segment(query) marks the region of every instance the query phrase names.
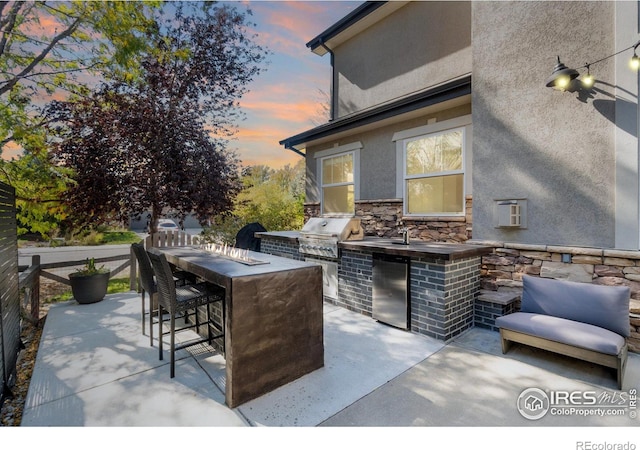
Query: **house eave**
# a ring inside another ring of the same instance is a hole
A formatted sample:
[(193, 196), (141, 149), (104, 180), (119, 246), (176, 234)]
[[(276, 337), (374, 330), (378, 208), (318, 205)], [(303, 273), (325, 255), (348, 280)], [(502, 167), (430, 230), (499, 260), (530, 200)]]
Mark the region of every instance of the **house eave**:
[(278, 143), (288, 149), (296, 149), (307, 146), (311, 143), (362, 127), (398, 116), (400, 116), (432, 106), (458, 99), (471, 94), (471, 74), (464, 76), (395, 101), (391, 102), (335, 120), (285, 139)]
[(321, 33), (305, 45), (315, 54), (322, 56), (339, 45), (390, 14), (406, 4), (408, 1), (368, 1), (359, 6), (346, 16)]

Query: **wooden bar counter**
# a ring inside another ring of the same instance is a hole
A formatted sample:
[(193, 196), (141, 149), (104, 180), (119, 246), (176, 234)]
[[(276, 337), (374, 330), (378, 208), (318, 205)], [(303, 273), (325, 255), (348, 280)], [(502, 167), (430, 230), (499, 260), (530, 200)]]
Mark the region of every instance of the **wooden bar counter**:
[(246, 264), (196, 248), (188, 247), (165, 247), (160, 249), (171, 264), (225, 288), (225, 309), (226, 404), (233, 408), (273, 390), (319, 368), (324, 366), (322, 266), (261, 253), (249, 252), (247, 256), (255, 262)]

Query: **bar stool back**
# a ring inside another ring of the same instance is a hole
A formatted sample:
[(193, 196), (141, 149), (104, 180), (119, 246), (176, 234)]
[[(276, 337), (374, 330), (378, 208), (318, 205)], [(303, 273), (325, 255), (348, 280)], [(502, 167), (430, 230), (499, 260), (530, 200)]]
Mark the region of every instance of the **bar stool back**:
[(132, 244), (132, 248), (138, 263), (139, 273), (139, 279), (141, 287), (142, 307), (142, 333), (145, 334), (145, 318), (146, 314), (145, 301), (145, 293), (149, 293), (149, 327), (150, 345), (153, 346), (153, 318), (154, 304), (157, 304), (157, 288), (151, 263), (143, 244), (139, 243)]

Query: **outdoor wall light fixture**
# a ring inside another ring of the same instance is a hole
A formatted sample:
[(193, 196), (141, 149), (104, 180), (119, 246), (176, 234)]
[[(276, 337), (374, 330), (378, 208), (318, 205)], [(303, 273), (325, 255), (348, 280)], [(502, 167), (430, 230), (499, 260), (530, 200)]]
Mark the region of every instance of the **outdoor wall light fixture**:
[(580, 73), (576, 70), (567, 68), (560, 60), (559, 55), (557, 58), (557, 63), (551, 75), (547, 80), (546, 86), (556, 89), (564, 91), (569, 85), (571, 81), (579, 77)]
[(587, 73), (581, 79), (582, 86), (588, 89), (592, 87), (595, 82), (595, 78), (590, 72), (590, 66), (599, 63), (628, 50), (633, 49), (633, 56), (629, 63), (630, 68), (635, 71), (640, 70), (640, 58), (635, 51), (640, 45), (640, 40), (633, 45), (608, 56), (574, 69), (567, 68), (560, 60), (558, 55), (557, 62), (551, 75), (546, 82), (546, 86), (562, 91), (567, 90), (570, 86), (572, 81), (580, 76), (579, 69), (586, 69)]

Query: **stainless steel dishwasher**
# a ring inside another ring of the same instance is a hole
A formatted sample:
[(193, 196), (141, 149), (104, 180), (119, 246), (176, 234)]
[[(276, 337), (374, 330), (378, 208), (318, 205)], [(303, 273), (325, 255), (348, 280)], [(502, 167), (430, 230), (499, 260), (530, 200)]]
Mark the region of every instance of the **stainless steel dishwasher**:
[(382, 254), (373, 254), (373, 260), (372, 317), (381, 322), (403, 329), (409, 329), (409, 289), (408, 285), (409, 271), (409, 258), (401, 256)]

